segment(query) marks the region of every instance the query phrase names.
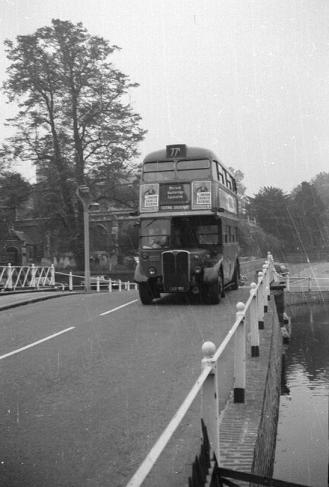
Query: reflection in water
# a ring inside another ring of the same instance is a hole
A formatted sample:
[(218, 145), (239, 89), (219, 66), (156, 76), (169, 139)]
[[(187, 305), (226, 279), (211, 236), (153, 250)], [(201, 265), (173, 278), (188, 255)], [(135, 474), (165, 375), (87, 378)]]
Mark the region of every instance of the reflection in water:
[(286, 352), (285, 362), (286, 370), (286, 383), (281, 395), (274, 473), (274, 478), (300, 483), (314, 487), (323, 487), (328, 485), (328, 401), (329, 379), (329, 309), (327, 305), (296, 306), (289, 310), (292, 320), (292, 337)]

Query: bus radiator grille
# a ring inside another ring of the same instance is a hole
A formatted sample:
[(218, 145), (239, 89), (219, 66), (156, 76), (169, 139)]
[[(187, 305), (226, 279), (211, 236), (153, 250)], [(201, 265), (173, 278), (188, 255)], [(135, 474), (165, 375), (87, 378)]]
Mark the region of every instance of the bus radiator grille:
[(189, 287), (189, 253), (186, 251), (182, 251), (178, 252), (176, 251), (170, 252), (171, 251), (162, 253), (163, 282), (164, 284), (164, 292), (183, 292), (188, 291)]

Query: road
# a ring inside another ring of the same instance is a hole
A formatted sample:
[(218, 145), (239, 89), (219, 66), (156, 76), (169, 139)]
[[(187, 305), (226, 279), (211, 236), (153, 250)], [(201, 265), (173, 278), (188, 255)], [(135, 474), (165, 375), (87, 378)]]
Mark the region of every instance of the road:
[[(201, 347), (204, 340), (211, 340), (218, 345), (234, 322), (236, 302), (248, 299), (248, 288), (230, 291), (220, 304), (213, 306), (187, 303), (181, 296), (166, 296), (151, 306), (141, 306), (135, 291), (107, 293), (79, 294), (30, 304), (1, 312), (0, 368), (0, 395), (1, 433), (0, 456), (0, 485), (11, 487), (63, 487), (120, 487), (125, 485), (184, 399), (200, 372)], [(194, 417), (187, 417), (180, 433), (170, 446), (170, 451), (145, 485), (162, 486), (185, 485), (191, 472), (191, 464), (199, 446), (199, 404), (196, 404)]]

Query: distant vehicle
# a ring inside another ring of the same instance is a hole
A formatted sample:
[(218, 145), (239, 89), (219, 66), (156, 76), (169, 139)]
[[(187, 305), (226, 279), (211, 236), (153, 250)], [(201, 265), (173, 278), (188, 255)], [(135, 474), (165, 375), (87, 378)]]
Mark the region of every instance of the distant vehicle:
[(208, 303), (217, 304), (224, 295), (224, 287), (238, 288), (240, 277), (238, 234), (238, 205), (236, 181), (230, 172), (210, 150), (178, 144), (169, 146), (146, 156), (143, 162), (140, 189), (139, 215), (140, 219), (139, 244), (139, 253), (135, 273), (135, 280), (138, 284), (140, 299), (143, 304), (151, 304), (153, 298), (159, 298), (161, 293), (190, 293), (194, 295), (200, 294)]
[(278, 273), (284, 277), (285, 277), (289, 274), (289, 270), (285, 264), (281, 263), (274, 262), (274, 267), (277, 273)]
[[(289, 270), (285, 264), (277, 262), (274, 262), (274, 267), (275, 271), (279, 274), (279, 276), (284, 283), (285, 281), (285, 279), (289, 273)], [(258, 277), (258, 273), (263, 270), (261, 269), (257, 269), (255, 275), (255, 281), (257, 282)]]

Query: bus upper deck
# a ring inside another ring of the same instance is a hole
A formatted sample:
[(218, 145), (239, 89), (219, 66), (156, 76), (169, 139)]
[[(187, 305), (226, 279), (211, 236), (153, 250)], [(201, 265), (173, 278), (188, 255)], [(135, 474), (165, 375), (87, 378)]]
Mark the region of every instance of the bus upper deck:
[(183, 212), (188, 215), (197, 212), (211, 213), (215, 211), (228, 212), (236, 215), (238, 211), (236, 195), (237, 191), (235, 179), (229, 171), (218, 159), (213, 152), (206, 149), (179, 144), (166, 146), (166, 149), (150, 153), (143, 162), (140, 191), (140, 215), (161, 212)]

